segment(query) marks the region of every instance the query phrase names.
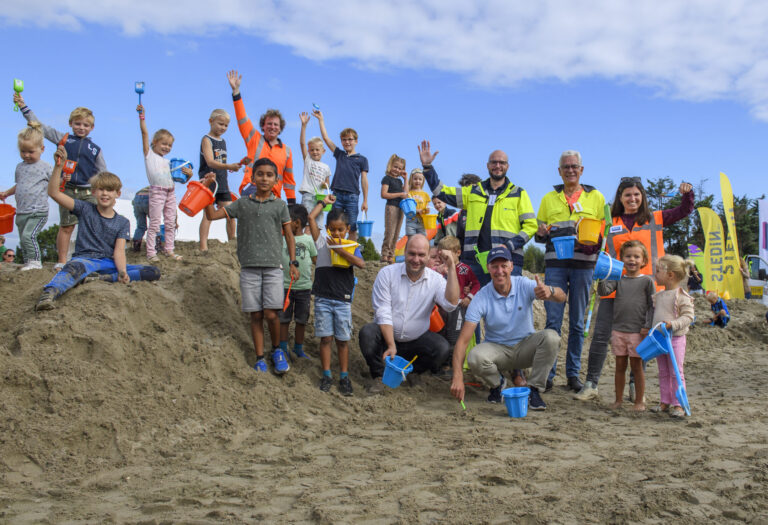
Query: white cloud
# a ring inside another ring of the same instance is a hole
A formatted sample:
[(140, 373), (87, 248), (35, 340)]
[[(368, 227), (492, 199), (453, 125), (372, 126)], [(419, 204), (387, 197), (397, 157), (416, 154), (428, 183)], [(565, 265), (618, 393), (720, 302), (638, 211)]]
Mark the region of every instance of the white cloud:
[(344, 59), (365, 67), (397, 67), (455, 72), (480, 85), (509, 86), (532, 80), (572, 80), (599, 77), (654, 87), (665, 96), (695, 101), (730, 99), (746, 103), (757, 118), (768, 121), (768, 39), (763, 38), (768, 22), (768, 4), (743, 0), (658, 1), (636, 2), (613, 0), (534, 1), (490, 0), (482, 2), (427, 0), (417, 3), (401, 0), (377, 1), (341, 0), (328, 6), (313, 0), (228, 0), (215, 3), (199, 0), (180, 2), (138, 0), (133, 2), (68, 0), (54, 4), (41, 0), (30, 0), (24, 3), (8, 2), (0, 8), (4, 23), (79, 28), (86, 22), (120, 27), (125, 34), (137, 35), (147, 31), (170, 35), (193, 32), (215, 35), (217, 31), (234, 29), (290, 48), (297, 54), (315, 60)]

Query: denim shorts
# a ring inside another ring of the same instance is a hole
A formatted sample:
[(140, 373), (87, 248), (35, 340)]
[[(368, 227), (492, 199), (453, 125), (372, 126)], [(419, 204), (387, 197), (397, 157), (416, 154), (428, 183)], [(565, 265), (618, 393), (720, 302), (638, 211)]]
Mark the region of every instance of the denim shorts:
[(416, 214), (412, 219), (406, 219), (406, 235), (410, 236), (418, 234), (426, 235), (426, 231), (423, 220), (422, 215)]
[(284, 291), (283, 284), (284, 276), (282, 268), (262, 267), (246, 267), (241, 269), (240, 276), (240, 284), (242, 300), (242, 312), (258, 312), (266, 309), (283, 310)]
[(346, 214), (348, 218), (351, 232), (357, 232), (357, 221), (359, 201), (359, 194), (342, 191), (335, 191), (336, 200), (333, 205), (333, 208), (341, 208)]
[(340, 341), (350, 341), (352, 334), (352, 327), (351, 304), (352, 303), (315, 296), (315, 318), (314, 322), (315, 328), (314, 335), (317, 337), (324, 337), (333, 336)]

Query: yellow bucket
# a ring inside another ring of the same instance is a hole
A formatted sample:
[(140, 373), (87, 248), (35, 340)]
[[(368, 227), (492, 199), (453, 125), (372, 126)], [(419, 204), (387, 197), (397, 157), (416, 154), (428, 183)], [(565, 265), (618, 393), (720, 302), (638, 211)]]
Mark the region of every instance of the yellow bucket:
[(601, 221), (591, 218), (583, 217), (579, 219), (577, 224), (578, 236), (578, 242), (583, 245), (597, 245), (601, 231)]
[(345, 268), (350, 267), (350, 263), (345, 259), (336, 253), (332, 248), (340, 248), (349, 253), (354, 254), (355, 250), (358, 246), (357, 242), (345, 239), (334, 239), (334, 242), (339, 242), (339, 244), (330, 245), (327, 247), (331, 249), (331, 264), (335, 267)]
[(425, 229), (429, 230), (437, 228), (437, 214), (423, 214), (422, 218)]

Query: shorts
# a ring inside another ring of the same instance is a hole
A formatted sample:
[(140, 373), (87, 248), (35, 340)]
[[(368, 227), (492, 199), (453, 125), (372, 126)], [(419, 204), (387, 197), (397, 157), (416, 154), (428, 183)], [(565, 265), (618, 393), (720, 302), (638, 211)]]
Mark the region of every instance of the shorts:
[(614, 356), (626, 356), (640, 358), (639, 354), (636, 352), (636, 348), (644, 338), (640, 333), (629, 333), (613, 330), (611, 334), (611, 348)]
[(293, 320), (298, 324), (306, 325), (309, 319), (311, 298), (311, 290), (292, 290), (289, 293), (290, 301), (288, 308), (284, 311), (281, 309), (279, 313), (279, 319), (281, 324), (288, 324)]
[[(228, 183), (227, 173), (222, 174), (216, 173), (216, 182), (217, 184), (215, 188), (216, 190), (215, 198), (216, 202), (231, 202), (232, 200)], [(199, 174), (199, 179), (202, 180), (205, 176), (203, 173)]]
[(359, 194), (343, 191), (335, 191), (336, 200), (333, 204), (333, 208), (341, 208), (346, 214), (348, 218), (350, 227), (350, 232), (357, 232), (357, 221), (359, 201)]
[(352, 327), (351, 304), (352, 303), (315, 296), (315, 306), (314, 335), (317, 337), (324, 337), (333, 336), (339, 341), (350, 341), (352, 334)]
[(410, 236), (418, 234), (426, 235), (426, 231), (423, 220), (422, 215), (416, 214), (410, 219), (406, 219), (406, 235)]
[[(85, 201), (97, 204), (95, 197), (93, 196), (91, 188), (85, 188), (67, 185), (63, 193), (71, 198)], [(60, 226), (73, 226), (78, 224), (78, 217), (69, 210), (59, 205), (60, 215)]]
[[(307, 210), (308, 214), (312, 212), (317, 202), (315, 198), (315, 194), (313, 194), (306, 192), (301, 192), (301, 205)], [(324, 213), (325, 212), (321, 211), (316, 219), (316, 223), (318, 227), (322, 226)]]
[(241, 268), (240, 277), (240, 284), (242, 300), (242, 312), (259, 312), (265, 309), (282, 310), (284, 297), (283, 286), (284, 275), (282, 268), (264, 267), (247, 267)]

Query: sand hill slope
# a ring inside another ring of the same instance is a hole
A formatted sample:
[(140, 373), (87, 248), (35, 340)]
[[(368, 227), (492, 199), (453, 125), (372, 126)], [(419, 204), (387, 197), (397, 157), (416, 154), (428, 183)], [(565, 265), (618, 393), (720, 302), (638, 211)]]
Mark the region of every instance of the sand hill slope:
[[(504, 407), (485, 403), (486, 390), (470, 388), (465, 413), (448, 394), (448, 385), (434, 378), (375, 397), (364, 395), (367, 371), (355, 340), (351, 349), (354, 398), (317, 390), (320, 371), (311, 328), (306, 347), (313, 360), (295, 363), (287, 376), (258, 375), (250, 368), (254, 358), (246, 318), (239, 310), (238, 267), (232, 246), (214, 242), (208, 255), (196, 254), (193, 245), (182, 244), (183, 263), (161, 262), (162, 280), (125, 286), (91, 281), (67, 293), (52, 312), (34, 313), (32, 304), (53, 272), (0, 271), (0, 410), (0, 523), (188, 522), (445, 523), (623, 522), (768, 520), (768, 423), (766, 413), (768, 337), (761, 304), (732, 300), (733, 321), (725, 331), (698, 326), (690, 334), (686, 370), (694, 416), (684, 421), (605, 408), (613, 396), (613, 360), (609, 358), (600, 387), (602, 403), (577, 403), (559, 385), (545, 397), (550, 409), (518, 421), (507, 418)], [(360, 272), (353, 310), (355, 329), (371, 319), (370, 293), (377, 266)], [(659, 399), (654, 364), (648, 366), (649, 402)], [(705, 318), (707, 305), (700, 297), (696, 302), (698, 318)], [(537, 326), (543, 325), (543, 307), (536, 305)]]

